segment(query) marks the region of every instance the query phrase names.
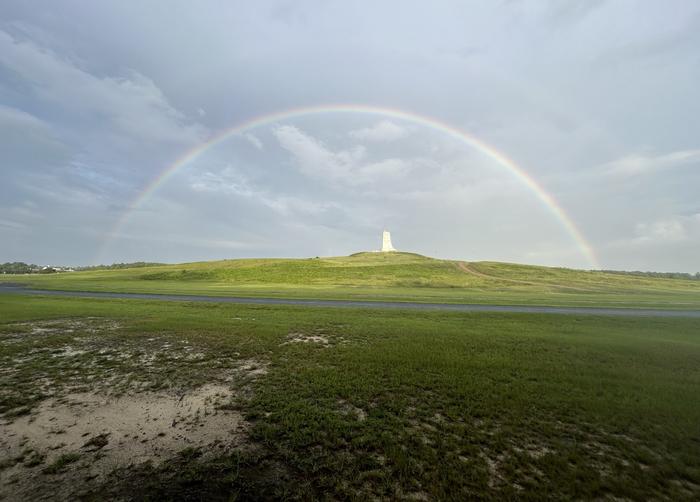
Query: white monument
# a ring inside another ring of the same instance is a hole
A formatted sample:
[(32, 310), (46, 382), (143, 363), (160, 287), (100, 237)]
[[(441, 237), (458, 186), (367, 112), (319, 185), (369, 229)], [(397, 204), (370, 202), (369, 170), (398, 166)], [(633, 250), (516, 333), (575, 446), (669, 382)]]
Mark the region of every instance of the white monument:
[(390, 252), (397, 251), (392, 245), (390, 232), (386, 230), (383, 231), (382, 243), (382, 247), (381, 251), (384, 252)]

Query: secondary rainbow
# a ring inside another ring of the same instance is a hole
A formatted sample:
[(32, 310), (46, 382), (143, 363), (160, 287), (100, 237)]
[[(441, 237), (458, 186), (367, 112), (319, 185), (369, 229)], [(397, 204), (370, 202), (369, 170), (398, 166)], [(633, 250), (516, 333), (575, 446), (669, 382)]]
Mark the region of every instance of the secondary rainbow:
[(548, 193), (533, 177), (506, 155), (487, 143), (449, 124), (434, 118), (402, 110), (367, 105), (347, 104), (336, 104), (287, 109), (249, 119), (216, 134), (203, 143), (187, 151), (173, 163), (166, 168), (133, 200), (108, 236), (103, 249), (129, 220), (135, 209), (152, 196), (154, 192), (176, 172), (194, 160), (205, 151), (235, 135), (239, 135), (253, 129), (285, 120), (316, 114), (347, 113), (376, 115), (414, 123), (442, 132), (476, 149), (497, 162), (528, 188), (554, 216), (574, 241), (580, 252), (593, 268), (599, 269), (600, 265), (592, 248), (576, 225), (553, 196)]

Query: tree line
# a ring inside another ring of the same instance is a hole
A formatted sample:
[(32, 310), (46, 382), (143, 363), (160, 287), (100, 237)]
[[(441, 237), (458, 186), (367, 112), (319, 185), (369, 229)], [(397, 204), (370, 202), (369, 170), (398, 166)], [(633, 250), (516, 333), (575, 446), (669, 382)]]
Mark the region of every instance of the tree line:
[(143, 262), (121, 263), (116, 263), (108, 265), (85, 266), (72, 268), (68, 267), (41, 266), (34, 264), (29, 264), (22, 262), (7, 262), (0, 264), (0, 274), (24, 274), (47, 273), (52, 273), (74, 271), (104, 270), (136, 268), (161, 265), (161, 263)]
[(86, 266), (76, 267), (73, 269), (77, 271), (100, 270), (126, 269), (128, 268), (141, 268), (146, 267), (163, 265), (162, 263), (152, 262), (148, 262), (138, 261), (140, 262), (122, 263), (114, 263), (110, 265), (104, 265)]
[(693, 280), (700, 280), (700, 271), (694, 274), (690, 273), (674, 272), (662, 272), (640, 271), (630, 271), (608, 270), (600, 270), (603, 272), (613, 274), (626, 275), (646, 277), (676, 279)]
[(8, 262), (6, 263), (0, 264), (0, 273), (5, 274), (16, 274), (39, 273), (43, 267), (33, 264), (29, 264), (22, 262)]

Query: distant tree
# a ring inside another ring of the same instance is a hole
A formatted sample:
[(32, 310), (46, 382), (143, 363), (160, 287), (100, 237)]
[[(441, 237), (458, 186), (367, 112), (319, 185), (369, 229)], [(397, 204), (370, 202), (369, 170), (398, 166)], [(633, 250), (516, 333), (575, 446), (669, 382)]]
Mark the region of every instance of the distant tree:
[(135, 268), (139, 268), (164, 265), (162, 263), (150, 262), (134, 262), (130, 263), (114, 263), (110, 265), (102, 265), (90, 266), (76, 267), (75, 270), (83, 271), (92, 270), (107, 270), (118, 269)]
[(32, 264), (28, 264), (23, 262), (9, 262), (0, 264), (0, 273), (7, 274), (22, 274), (33, 273), (38, 272), (40, 268), (36, 265)]
[(690, 280), (700, 280), (700, 273), (695, 274), (679, 272), (662, 272), (640, 271), (631, 271), (609, 270), (600, 270), (603, 272), (612, 274), (625, 275), (644, 277), (675, 279)]

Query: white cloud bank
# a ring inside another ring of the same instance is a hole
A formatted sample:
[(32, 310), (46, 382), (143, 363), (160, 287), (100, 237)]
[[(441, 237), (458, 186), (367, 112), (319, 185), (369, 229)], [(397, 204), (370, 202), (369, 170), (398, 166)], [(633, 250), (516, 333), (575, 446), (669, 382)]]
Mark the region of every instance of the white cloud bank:
[(274, 129), (273, 133), (279, 142), (280, 146), (292, 154), (301, 172), (307, 176), (315, 179), (348, 186), (355, 186), (381, 182), (383, 180), (397, 180), (404, 177), (411, 170), (411, 163), (405, 159), (397, 158), (389, 158), (376, 161), (367, 161), (367, 151), (363, 146), (357, 145), (348, 149), (333, 151), (319, 140), (293, 126), (285, 125)]
[(355, 130), (350, 132), (350, 136), (355, 139), (374, 142), (388, 142), (397, 140), (403, 138), (409, 132), (404, 128), (395, 123), (388, 120), (383, 120), (370, 127)]
[(659, 155), (647, 154), (635, 154), (626, 156), (606, 164), (602, 167), (609, 173), (615, 175), (638, 175), (645, 174), (661, 170), (682, 167), (694, 164), (700, 164), (700, 149), (691, 149), (689, 150), (681, 150)]
[(649, 222), (638, 223), (635, 228), (638, 241), (647, 242), (673, 242), (685, 240), (687, 237), (687, 231), (684, 222), (678, 219), (667, 219)]

